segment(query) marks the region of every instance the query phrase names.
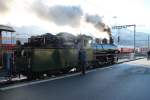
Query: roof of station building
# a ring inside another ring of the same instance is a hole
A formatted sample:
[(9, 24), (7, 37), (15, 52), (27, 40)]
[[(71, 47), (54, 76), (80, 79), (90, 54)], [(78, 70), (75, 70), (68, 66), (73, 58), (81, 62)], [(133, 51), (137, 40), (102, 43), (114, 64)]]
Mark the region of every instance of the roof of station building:
[(15, 32), (15, 31), (12, 27), (4, 25), (0, 25), (0, 31), (6, 31), (11, 32)]

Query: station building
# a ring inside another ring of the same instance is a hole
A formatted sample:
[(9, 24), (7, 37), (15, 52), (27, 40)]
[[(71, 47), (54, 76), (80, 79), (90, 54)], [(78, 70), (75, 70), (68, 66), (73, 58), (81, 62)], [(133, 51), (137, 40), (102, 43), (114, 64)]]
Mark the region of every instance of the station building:
[(16, 42), (15, 35), (14, 31), (15, 33), (15, 31), (12, 27), (4, 25), (0, 25), (0, 69), (4, 69), (8, 66), (9, 68), (9, 65), (8, 65), (10, 62), (10, 58), (14, 57), (13, 56), (13, 49), (15, 46)]

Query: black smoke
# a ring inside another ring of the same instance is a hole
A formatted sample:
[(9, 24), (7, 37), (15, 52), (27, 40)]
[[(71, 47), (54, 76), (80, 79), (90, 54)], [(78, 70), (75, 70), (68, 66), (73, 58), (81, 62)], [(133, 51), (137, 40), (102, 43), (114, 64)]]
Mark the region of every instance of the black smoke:
[(103, 19), (101, 18), (104, 18), (98, 15), (91, 15), (87, 14), (85, 17), (85, 19), (87, 23), (92, 23), (90, 24), (94, 25), (95, 28), (101, 31), (104, 31), (106, 25), (103, 23)]
[(94, 25), (94, 27), (98, 30), (104, 32), (108, 32), (106, 33), (110, 36), (108, 37), (111, 37), (111, 31), (110, 27), (103, 22), (103, 17), (98, 15), (91, 15), (87, 14), (85, 17), (85, 19), (87, 23), (92, 23), (90, 24)]

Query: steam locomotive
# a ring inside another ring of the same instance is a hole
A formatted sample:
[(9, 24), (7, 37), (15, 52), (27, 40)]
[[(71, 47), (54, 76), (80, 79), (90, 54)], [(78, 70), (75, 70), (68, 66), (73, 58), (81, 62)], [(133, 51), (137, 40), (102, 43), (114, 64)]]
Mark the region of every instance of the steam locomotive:
[(81, 46), (83, 46), (87, 53), (88, 64), (88, 68), (93, 68), (107, 63), (112, 64), (116, 63), (118, 59), (118, 50), (116, 45), (115, 45), (110, 41), (109, 43), (107, 39), (99, 40), (101, 39), (93, 39), (92, 37), (85, 35), (74, 36), (74, 35), (67, 33), (60, 33), (56, 35), (53, 35), (49, 33), (46, 34), (37, 36), (33, 36), (29, 38), (28, 43), (23, 44), (25, 45), (20, 45), (19, 41), (17, 41), (17, 46), (14, 53), (15, 57), (15, 63), (14, 65), (16, 73), (22, 74), (26, 76), (30, 79), (40, 77), (46, 74), (48, 75), (60, 73), (66, 73), (70, 71), (73, 69), (80, 70), (80, 68), (78, 62), (78, 53)]

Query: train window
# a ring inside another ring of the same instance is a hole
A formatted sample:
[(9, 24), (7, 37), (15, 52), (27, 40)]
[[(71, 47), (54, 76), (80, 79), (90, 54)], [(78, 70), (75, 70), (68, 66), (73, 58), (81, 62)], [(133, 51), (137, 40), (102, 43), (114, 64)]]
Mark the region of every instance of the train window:
[(84, 40), (84, 47), (86, 47), (88, 43), (88, 40)]
[(15, 44), (16, 43), (15, 40), (15, 34), (13, 34), (10, 32), (2, 31), (1, 34), (2, 39), (1, 43), (4, 44)]
[(99, 39), (97, 37), (96, 40), (95, 40), (98, 45), (99, 43)]
[(96, 38), (95, 41), (96, 44), (101, 44), (101, 39), (100, 38)]

